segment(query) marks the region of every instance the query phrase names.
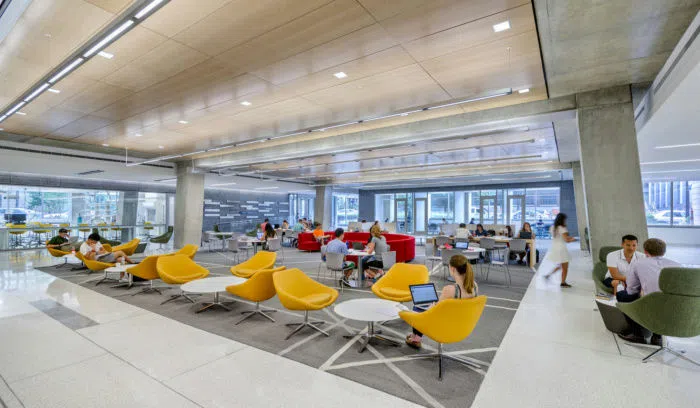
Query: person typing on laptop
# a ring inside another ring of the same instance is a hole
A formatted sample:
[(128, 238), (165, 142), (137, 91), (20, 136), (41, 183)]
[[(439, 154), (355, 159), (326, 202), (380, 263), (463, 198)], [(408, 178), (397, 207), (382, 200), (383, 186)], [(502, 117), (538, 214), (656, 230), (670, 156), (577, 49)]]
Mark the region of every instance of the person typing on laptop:
[[(478, 296), (478, 288), (474, 278), (474, 274), (470, 264), (465, 256), (461, 255), (455, 255), (450, 258), (449, 265), (450, 275), (454, 278), (455, 283), (443, 287), (438, 301), (446, 299), (461, 299), (472, 298)], [(422, 333), (414, 328), (412, 333), (406, 337), (406, 344), (413, 348), (420, 349), (422, 345)], [(414, 300), (414, 311), (422, 312), (432, 305), (416, 305)]]

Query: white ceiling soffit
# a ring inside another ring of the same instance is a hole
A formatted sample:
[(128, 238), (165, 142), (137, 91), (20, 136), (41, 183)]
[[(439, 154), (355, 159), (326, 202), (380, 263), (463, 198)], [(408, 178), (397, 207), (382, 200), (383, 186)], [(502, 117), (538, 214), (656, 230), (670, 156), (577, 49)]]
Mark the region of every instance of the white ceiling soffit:
[(700, 91), (700, 13), (692, 23), (657, 77), (636, 112), (637, 136), (643, 180), (700, 180), (700, 112), (698, 97)]
[[(10, 31), (14, 28), (15, 24), (19, 19), (31, 2), (31, 0), (8, 0), (7, 6), (0, 7), (0, 44)], [(4, 3), (1, 0), (0, 3)]]

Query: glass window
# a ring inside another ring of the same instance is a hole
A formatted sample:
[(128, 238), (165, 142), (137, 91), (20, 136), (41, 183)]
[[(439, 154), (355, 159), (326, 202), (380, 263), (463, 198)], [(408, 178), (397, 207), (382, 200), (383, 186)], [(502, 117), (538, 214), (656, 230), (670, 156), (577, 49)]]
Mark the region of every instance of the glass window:
[(671, 218), (672, 182), (647, 182), (643, 184), (645, 204), (645, 208), (648, 225), (671, 225)]
[(347, 227), (349, 222), (356, 222), (358, 218), (359, 200), (359, 196), (356, 194), (333, 194), (333, 226), (338, 227)]
[(375, 219), (384, 222), (394, 222), (395, 219), (394, 214), (394, 194), (379, 194), (375, 196)]
[(140, 192), (139, 194), (137, 210), (137, 224), (142, 224), (145, 222), (149, 222), (153, 224), (165, 224), (166, 213), (166, 194), (162, 193), (148, 193)]
[(530, 222), (538, 238), (549, 238), (549, 228), (552, 224), (554, 219), (559, 212), (560, 188), (556, 187), (550, 187), (548, 188), (530, 188), (526, 189), (526, 213), (525, 217), (526, 221)]
[(443, 223), (443, 219), (448, 223), (454, 223), (454, 192), (437, 192), (428, 194), (428, 218), (429, 234), (435, 234), (439, 232), (439, 225)]
[(687, 181), (681, 181), (679, 182), (673, 182), (673, 210), (672, 225), (686, 226), (691, 224), (691, 210), (689, 197), (690, 189), (690, 183)]

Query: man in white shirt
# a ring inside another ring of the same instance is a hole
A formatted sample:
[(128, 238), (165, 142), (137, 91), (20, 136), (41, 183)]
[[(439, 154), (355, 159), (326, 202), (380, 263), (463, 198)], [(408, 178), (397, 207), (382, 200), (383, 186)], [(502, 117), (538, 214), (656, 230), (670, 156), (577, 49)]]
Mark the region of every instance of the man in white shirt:
[(470, 237), (471, 233), (470, 232), (467, 228), (465, 223), (460, 223), (458, 228), (456, 230), (455, 234), (455, 238), (461, 239), (465, 239)]
[(632, 265), (645, 257), (643, 253), (637, 251), (638, 238), (633, 235), (626, 235), (622, 237), (622, 249), (609, 253), (606, 258), (606, 262), (608, 270), (603, 281), (604, 285), (613, 289), (613, 293), (616, 294), (618, 285), (621, 283), (625, 286), (626, 278)]
[(123, 251), (116, 251), (110, 252), (106, 251), (100, 242), (100, 237), (98, 233), (94, 233), (89, 235), (86, 241), (81, 245), (80, 250), (81, 254), (88, 260), (95, 260), (107, 263), (113, 263), (124, 260), (129, 263), (133, 263), (132, 260), (127, 257)]
[[(616, 297), (618, 302), (631, 302), (642, 296), (652, 293), (660, 291), (659, 284), (660, 273), (663, 268), (680, 266), (680, 264), (664, 257), (666, 250), (666, 246), (665, 242), (659, 239), (652, 238), (647, 240), (643, 245), (646, 257), (638, 261), (632, 265), (626, 278), (626, 290), (617, 292)], [(646, 344), (646, 338), (649, 337), (649, 331), (631, 319), (627, 318), (628, 322), (632, 328), (632, 332), (625, 334), (619, 334), (620, 337), (627, 341)], [(662, 341), (661, 336), (656, 334), (651, 334), (651, 344), (656, 345), (661, 345)]]

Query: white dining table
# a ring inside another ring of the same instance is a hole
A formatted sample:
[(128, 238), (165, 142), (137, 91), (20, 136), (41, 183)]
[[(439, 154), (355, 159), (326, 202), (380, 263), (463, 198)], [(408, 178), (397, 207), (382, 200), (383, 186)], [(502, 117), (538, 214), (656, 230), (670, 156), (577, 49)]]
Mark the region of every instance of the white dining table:
[(386, 321), (395, 320), (399, 318), (399, 311), (408, 309), (400, 303), (382, 299), (374, 298), (363, 298), (350, 300), (337, 304), (334, 308), (334, 312), (340, 316), (348, 319), (360, 321), (367, 323), (367, 330), (365, 333), (359, 332), (354, 334), (343, 336), (346, 338), (352, 338), (360, 334), (362, 339), (359, 352), (363, 352), (371, 340), (379, 340), (390, 344), (394, 346), (400, 346), (402, 341), (381, 335), (374, 328), (375, 323)]

